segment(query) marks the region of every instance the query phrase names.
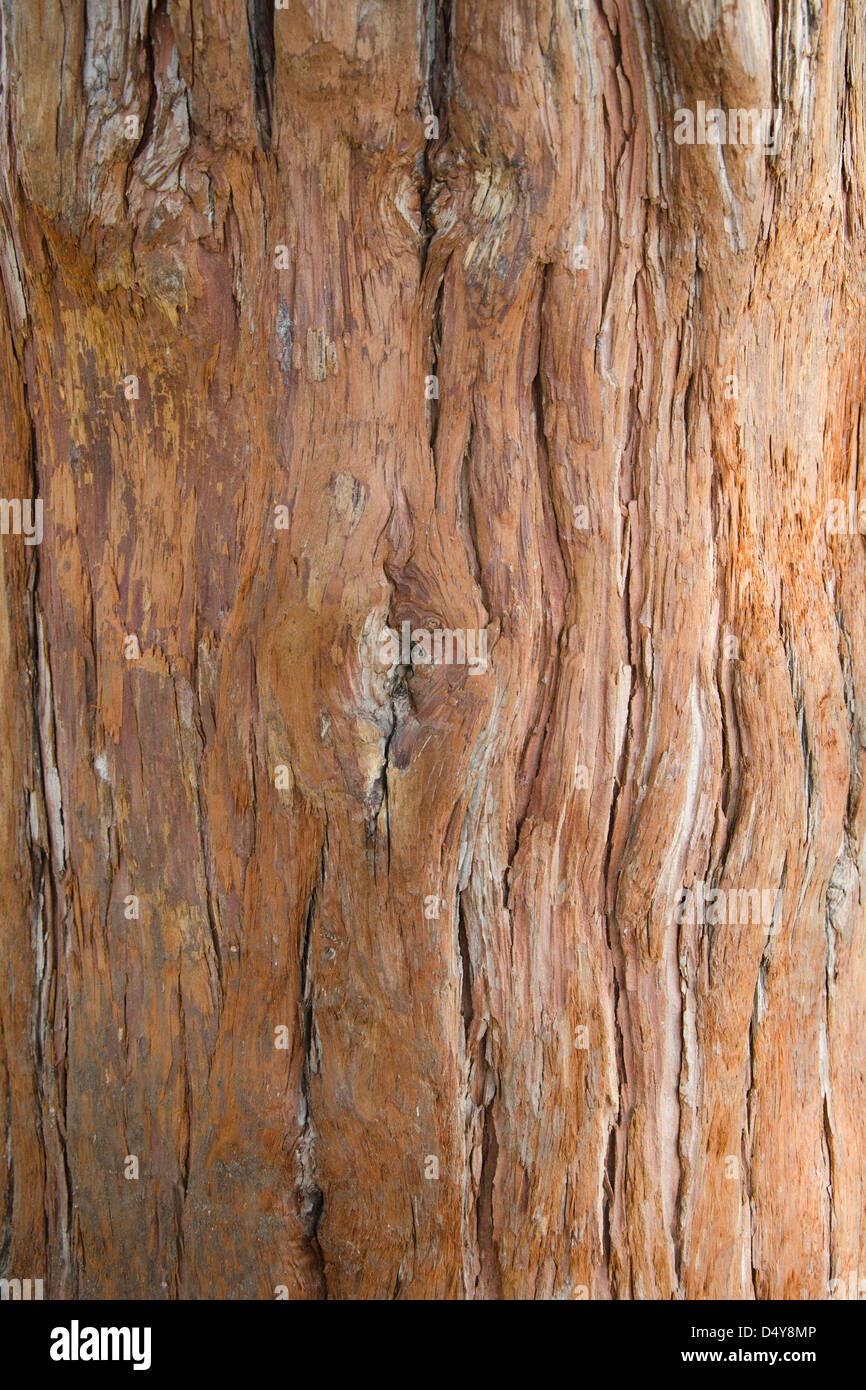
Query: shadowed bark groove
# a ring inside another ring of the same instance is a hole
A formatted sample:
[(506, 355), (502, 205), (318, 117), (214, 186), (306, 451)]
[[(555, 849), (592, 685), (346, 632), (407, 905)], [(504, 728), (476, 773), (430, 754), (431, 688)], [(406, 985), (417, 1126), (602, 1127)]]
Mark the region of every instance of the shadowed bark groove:
[[(47, 1297), (425, 1299), (825, 1298), (865, 1270), (864, 1199), (866, 608), (863, 376), (866, 29), (855, 1), (547, 0), (268, 1), (6, 0), (0, 7), (0, 384), (0, 664), (6, 768), (0, 811), (0, 1278), (44, 1278)], [(425, 659), (441, 634), (461, 634), (487, 661)], [(24, 519), (38, 499), (44, 534), (27, 537)]]

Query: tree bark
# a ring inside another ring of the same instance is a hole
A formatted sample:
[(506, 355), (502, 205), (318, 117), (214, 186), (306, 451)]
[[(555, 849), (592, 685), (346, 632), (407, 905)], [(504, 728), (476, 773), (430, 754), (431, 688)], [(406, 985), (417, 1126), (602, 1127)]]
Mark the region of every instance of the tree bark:
[[(43, 1278), (50, 1298), (824, 1298), (866, 1273), (866, 947), (863, 771), (866, 754), (866, 483), (858, 475), (864, 439), (866, 29), (859, 0), (483, 0), (245, 0), (3, 0), (0, 355), (2, 498), (43, 502), (41, 544), (10, 528), (0, 541), (0, 660), (7, 769), (0, 806), (0, 1275)], [(781, 112), (775, 144), (677, 138), (677, 111)], [(383, 631), (404, 626), (486, 641), (487, 666), (383, 651)]]

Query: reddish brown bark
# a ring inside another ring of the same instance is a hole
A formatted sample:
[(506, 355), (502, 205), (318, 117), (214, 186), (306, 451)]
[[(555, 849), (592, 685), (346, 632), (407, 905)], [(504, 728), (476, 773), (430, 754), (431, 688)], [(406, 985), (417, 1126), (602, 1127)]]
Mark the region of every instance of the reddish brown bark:
[[(834, 523), (861, 499), (865, 28), (854, 0), (742, 0), (722, 10), (708, 0), (487, 0), (483, 3), (188, 0), (8, 0), (2, 8), (2, 497), (43, 501), (42, 543), (4, 534), (0, 641), (6, 774), (0, 806), (0, 1186), (0, 1276), (45, 1278), (50, 1297), (823, 1298), (866, 1266), (864, 1228), (864, 813), (866, 556), (859, 528)], [(380, 632), (403, 625), (485, 634), (487, 669), (383, 658)], [(676, 112), (781, 112), (777, 144), (677, 142)], [(778, 897), (775, 922), (676, 921), (681, 888)]]

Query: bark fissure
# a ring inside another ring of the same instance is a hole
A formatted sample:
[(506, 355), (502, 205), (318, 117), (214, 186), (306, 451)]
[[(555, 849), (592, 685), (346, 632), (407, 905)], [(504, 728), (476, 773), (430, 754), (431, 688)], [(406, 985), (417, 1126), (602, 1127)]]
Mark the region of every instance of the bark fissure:
[(329, 1298), (324, 1255), (319, 1240), (319, 1232), (325, 1213), (325, 1193), (319, 1184), (317, 1174), (316, 1133), (312, 1107), (312, 1075), (321, 1071), (321, 1052), (315, 1028), (314, 1005), (314, 983), (312, 965), (312, 945), (318, 907), (323, 895), (327, 870), (328, 830), (326, 818), (320, 855), (318, 878), (312, 889), (307, 907), (300, 957), (301, 966), (299, 996), (302, 1025), (303, 1056), (300, 1083), (303, 1118), (297, 1149), (300, 1179), (298, 1189), (300, 1208), (310, 1249), (315, 1260), (323, 1298)]
[(254, 117), (257, 135), (263, 152), (266, 156), (270, 155), (272, 138), (272, 116), (274, 101), (274, 77), (275, 59), (274, 36), (274, 0), (246, 0), (247, 24), (248, 39), (254, 90)]
[(141, 123), (141, 134), (126, 162), (123, 196), (127, 217), (130, 216), (129, 194), (131, 185), (135, 175), (135, 166), (139, 157), (147, 148), (153, 137), (158, 99), (156, 75), (156, 66), (153, 43), (153, 28), (160, 13), (167, 13), (165, 8), (166, 0), (148, 0), (144, 13), (145, 17), (142, 39), (144, 51), (147, 86), (147, 104), (144, 119)]

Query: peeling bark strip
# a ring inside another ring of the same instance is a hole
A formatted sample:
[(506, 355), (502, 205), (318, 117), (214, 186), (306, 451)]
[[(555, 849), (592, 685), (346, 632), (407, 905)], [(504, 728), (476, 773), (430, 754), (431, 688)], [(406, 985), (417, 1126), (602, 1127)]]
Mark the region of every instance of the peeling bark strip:
[(856, 1), (708, 0), (425, 0), (385, 6), (354, 0), (5, 1), (0, 8), (0, 381), (0, 661), (6, 770), (0, 802), (0, 1278), (42, 1281), (48, 1298), (830, 1298), (866, 1279), (866, 920), (866, 550), (863, 543), (866, 33)]

